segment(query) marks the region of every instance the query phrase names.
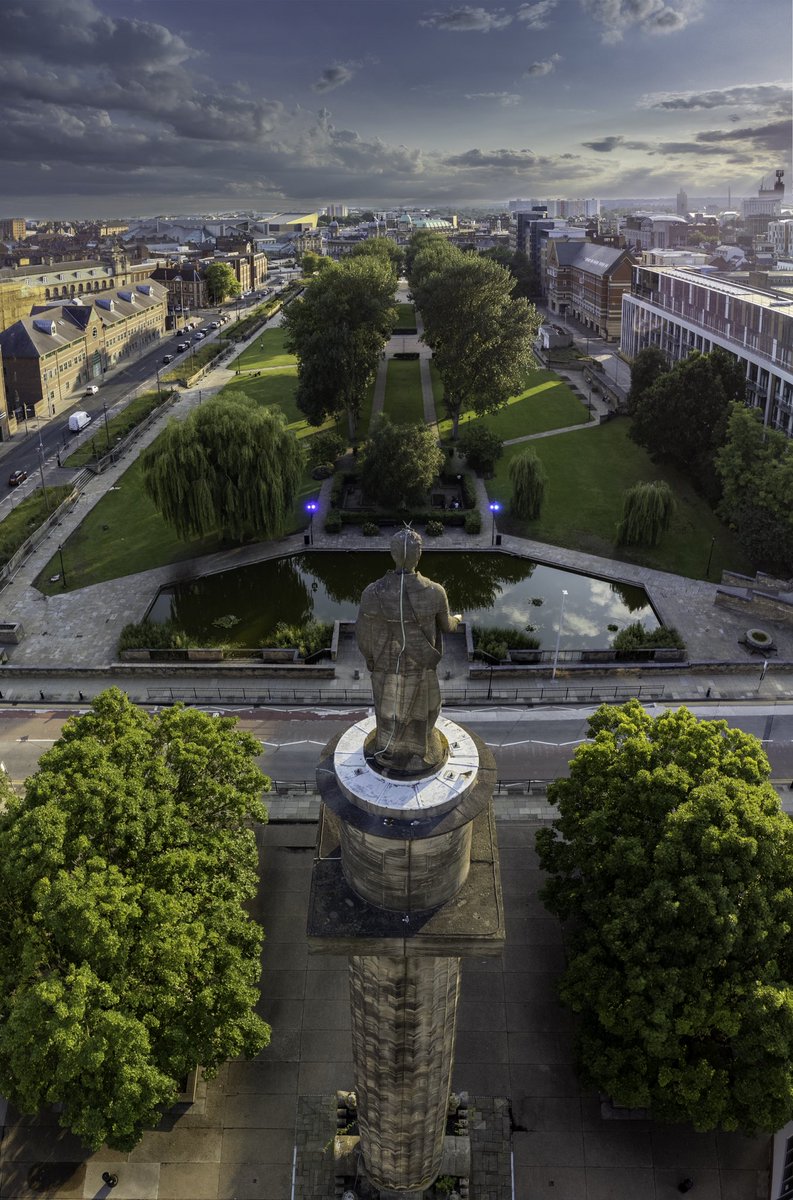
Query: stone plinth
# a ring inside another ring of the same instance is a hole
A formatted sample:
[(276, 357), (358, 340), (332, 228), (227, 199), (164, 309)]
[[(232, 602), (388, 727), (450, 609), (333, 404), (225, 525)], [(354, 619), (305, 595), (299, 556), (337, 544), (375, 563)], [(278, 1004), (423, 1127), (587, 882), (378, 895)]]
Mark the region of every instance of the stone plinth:
[(368, 1176), (383, 1194), (420, 1194), (437, 1176), (442, 1156), (453, 1059), (461, 955), (500, 955), (505, 940), (492, 802), (496, 774), (493, 757), (480, 740), (445, 719), (438, 725), (450, 751), (437, 772), (417, 779), (388, 777), (371, 768), (363, 750), (373, 722), (362, 721), (326, 746), (317, 774), (322, 806), (307, 928), (310, 951), (349, 955), (354, 1062), (361, 1149)]

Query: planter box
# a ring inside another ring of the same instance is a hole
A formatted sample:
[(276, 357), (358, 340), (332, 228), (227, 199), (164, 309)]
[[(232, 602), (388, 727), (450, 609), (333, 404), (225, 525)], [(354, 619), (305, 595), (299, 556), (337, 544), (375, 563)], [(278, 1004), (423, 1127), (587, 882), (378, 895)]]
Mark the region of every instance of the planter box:
[(213, 648), (188, 648), (187, 653), (187, 657), (189, 661), (195, 661), (216, 662), (223, 661), (224, 653), (223, 649)]

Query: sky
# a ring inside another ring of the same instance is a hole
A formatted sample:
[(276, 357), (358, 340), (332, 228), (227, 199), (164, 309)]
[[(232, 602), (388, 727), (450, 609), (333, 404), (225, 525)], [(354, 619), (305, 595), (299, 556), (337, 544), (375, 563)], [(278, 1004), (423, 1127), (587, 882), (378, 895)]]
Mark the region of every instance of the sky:
[(81, 218), (246, 210), (313, 210), (323, 205), (467, 207), (503, 203), (512, 198), (673, 196), (681, 187), (691, 196), (755, 195), (762, 179), (781, 166), (791, 194), (791, 65), (793, 58), (792, 0), (529, 0), (519, 3), (445, 3), (441, 0), (26, 0), (0, 0), (0, 216)]

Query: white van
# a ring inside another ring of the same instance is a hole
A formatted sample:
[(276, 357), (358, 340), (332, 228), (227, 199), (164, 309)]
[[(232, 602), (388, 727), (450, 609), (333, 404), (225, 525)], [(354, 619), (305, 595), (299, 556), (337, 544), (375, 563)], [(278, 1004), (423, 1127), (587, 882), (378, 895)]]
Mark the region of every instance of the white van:
[(92, 420), (91, 416), (86, 411), (76, 411), (68, 417), (68, 427), (71, 432), (78, 432), (85, 428)]

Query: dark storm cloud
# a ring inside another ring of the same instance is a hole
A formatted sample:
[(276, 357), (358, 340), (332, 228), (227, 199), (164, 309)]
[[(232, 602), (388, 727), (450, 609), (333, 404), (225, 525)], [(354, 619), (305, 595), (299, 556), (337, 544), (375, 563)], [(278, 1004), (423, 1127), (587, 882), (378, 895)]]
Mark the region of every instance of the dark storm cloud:
[(465, 5), (445, 12), (431, 12), (418, 21), (421, 26), (452, 32), (481, 32), (485, 33), (504, 28), (512, 23), (512, 16), (501, 9), (491, 11), (479, 6), (469, 6)]
[(619, 147), (624, 143), (624, 138), (620, 135), (615, 136), (609, 136), (599, 140), (581, 143), (586, 148), (601, 153), (607, 153), (611, 152)]
[(161, 25), (121, 16), (110, 17), (100, 12), (90, 0), (37, 0), (34, 4), (20, 0), (19, 4), (4, 8), (2, 26), (2, 50), (9, 55), (30, 55), (56, 63), (70, 65), (77, 61), (94, 58), (107, 64), (128, 67), (142, 65), (147, 68), (180, 64), (195, 53), (183, 40)]
[(324, 69), (319, 78), (312, 86), (315, 92), (324, 92), (332, 90), (349, 82), (354, 76), (355, 72), (350, 65), (339, 64)]
[(499, 149), (490, 151), (484, 151), (479, 148), (473, 148), (461, 154), (448, 156), (443, 160), (445, 164), (455, 167), (492, 168), (501, 169), (523, 169), (536, 165), (539, 160), (530, 150)]
[(789, 120), (784, 120), (753, 127), (735, 128), (725, 131), (718, 130), (701, 132), (697, 136), (697, 143), (718, 143), (742, 141), (753, 142), (756, 149), (782, 153), (789, 151), (791, 142), (791, 126)]
[(768, 84), (740, 85), (723, 89), (712, 89), (704, 91), (674, 92), (658, 92), (646, 94), (639, 99), (638, 108), (656, 108), (666, 110), (697, 110), (727, 107), (765, 108), (782, 104), (790, 107), (791, 97), (790, 85)]

